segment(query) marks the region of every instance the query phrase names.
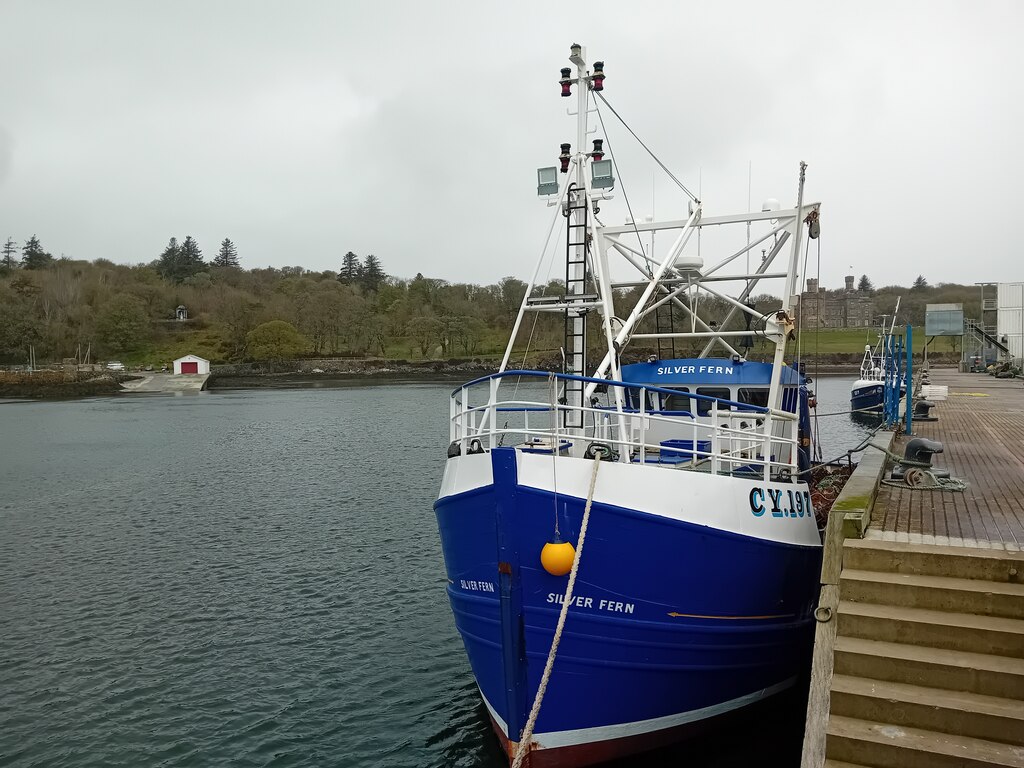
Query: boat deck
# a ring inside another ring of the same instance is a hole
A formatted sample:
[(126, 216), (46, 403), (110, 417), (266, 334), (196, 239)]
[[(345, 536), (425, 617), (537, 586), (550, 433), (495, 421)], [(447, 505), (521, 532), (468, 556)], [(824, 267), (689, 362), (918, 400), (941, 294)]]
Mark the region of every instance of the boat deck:
[[(914, 435), (943, 442), (944, 453), (933, 456), (932, 465), (948, 469), (952, 477), (966, 480), (970, 486), (963, 492), (904, 489), (881, 485), (866, 537), (891, 541), (1000, 549), (1016, 552), (1024, 550), (1024, 383), (1019, 379), (997, 379), (984, 374), (961, 373), (951, 369), (931, 369), (931, 384), (949, 386), (949, 399), (937, 403), (931, 414), (939, 416), (936, 422), (913, 422)], [(908, 436), (899, 437), (893, 451), (902, 455)]]

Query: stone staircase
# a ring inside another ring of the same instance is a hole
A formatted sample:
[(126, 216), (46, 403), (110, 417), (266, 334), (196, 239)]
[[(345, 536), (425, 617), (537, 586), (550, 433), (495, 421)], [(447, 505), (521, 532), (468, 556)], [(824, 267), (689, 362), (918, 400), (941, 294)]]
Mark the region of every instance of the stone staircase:
[(1024, 768), (1024, 554), (1004, 551), (901, 543), (870, 539), (847, 539), (844, 545), (825, 765), (834, 768), (932, 768), (1012, 766)]

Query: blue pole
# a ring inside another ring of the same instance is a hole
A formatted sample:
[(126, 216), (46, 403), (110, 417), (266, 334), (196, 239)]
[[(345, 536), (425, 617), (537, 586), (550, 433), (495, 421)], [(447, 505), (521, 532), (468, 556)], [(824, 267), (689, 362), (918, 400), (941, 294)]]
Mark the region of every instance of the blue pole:
[(889, 337), (886, 342), (887, 354), (886, 379), (885, 386), (885, 421), (888, 428), (892, 423), (892, 383), (894, 376), (895, 340), (893, 337)]
[(892, 367), (891, 337), (884, 338), (885, 359), (883, 393), (883, 421), (888, 425), (890, 417), (891, 405), (891, 389)]
[(889, 339), (885, 338), (882, 342), (883, 349), (885, 350), (885, 364), (884, 377), (882, 381), (882, 421), (888, 424), (889, 420), (889, 380), (892, 376), (892, 360), (889, 353)]
[(898, 412), (900, 400), (900, 384), (902, 376), (903, 343), (904, 339), (901, 335), (896, 341), (894, 365), (894, 375), (892, 385), (892, 390), (890, 426), (895, 426), (899, 421), (899, 416)]
[(907, 368), (905, 380), (906, 384), (905, 417), (905, 432), (908, 436), (913, 434), (912, 427), (912, 391), (913, 387), (912, 360), (912, 327), (909, 323), (906, 327), (906, 356)]

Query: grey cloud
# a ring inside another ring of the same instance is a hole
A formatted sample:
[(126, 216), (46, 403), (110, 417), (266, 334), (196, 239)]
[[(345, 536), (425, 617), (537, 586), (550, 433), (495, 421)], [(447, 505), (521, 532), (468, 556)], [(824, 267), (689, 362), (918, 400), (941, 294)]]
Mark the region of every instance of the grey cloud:
[[(767, 196), (793, 201), (797, 161), (810, 162), (808, 194), (823, 201), (823, 282), (837, 285), (850, 265), (879, 284), (910, 281), (920, 271), (932, 281), (1019, 278), (1011, 244), (1012, 202), (1024, 165), (1016, 133), (1024, 114), (1016, 38), (1024, 8), (1013, 1), (954, 5), (870, 2), (847, 6), (741, 2), (700, 6), (675, 3), (587, 3), (578, 28), (579, 6), (329, 2), (39, 2), (0, 5), (5, 44), (0, 50), (0, 231), (23, 239), (35, 231), (51, 251), (134, 263), (153, 259), (171, 235), (193, 234), (210, 254), (225, 235), (237, 242), (244, 266), (299, 264), (317, 270), (337, 267), (345, 250), (376, 254), (391, 273), (491, 283), (506, 274), (529, 275), (550, 213), (534, 196), (534, 168), (553, 163), (559, 142), (576, 139), (555, 81), (570, 42), (577, 40), (607, 62), (607, 98), (685, 182), (700, 188), (709, 213), (746, 208), (749, 162), (754, 206)], [(605, 111), (609, 139), (635, 213), (682, 211), (685, 202)], [(616, 223), (627, 216), (621, 190), (603, 214)]]

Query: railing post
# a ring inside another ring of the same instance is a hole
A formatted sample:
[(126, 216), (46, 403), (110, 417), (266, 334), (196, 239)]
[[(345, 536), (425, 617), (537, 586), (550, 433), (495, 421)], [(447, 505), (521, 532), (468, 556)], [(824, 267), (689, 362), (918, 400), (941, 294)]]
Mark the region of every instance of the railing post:
[[(454, 394), (450, 397), (449, 420), (450, 444), (458, 439), (459, 425), (457, 418), (459, 415), (459, 402)], [(461, 390), (464, 398), (464, 390)]]
[[(719, 471), (719, 462), (718, 458), (719, 450), (719, 441), (718, 418), (717, 400), (712, 400), (711, 415), (711, 449), (712, 457), (711, 468), (712, 474), (718, 475)], [(696, 452), (697, 446), (696, 439), (692, 448)]]
[(489, 386), (488, 419), (489, 420), (488, 445), (491, 448), (495, 447), (496, 421), (497, 417), (496, 412), (497, 397), (500, 380), (496, 377), (489, 380)]
[(638, 395), (640, 399), (638, 414), (640, 421), (638, 434), (640, 442), (640, 448), (639, 453), (641, 466), (646, 464), (646, 414), (647, 392), (646, 388), (640, 388)]
[(460, 434), (460, 439), (468, 446), (467, 439), (471, 432), (475, 431), (476, 419), (474, 415), (471, 411), (470, 396), (470, 390), (466, 387), (462, 387), (462, 401), (461, 405), (462, 411), (459, 418)]

